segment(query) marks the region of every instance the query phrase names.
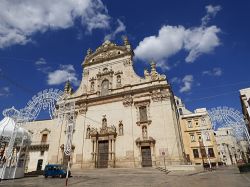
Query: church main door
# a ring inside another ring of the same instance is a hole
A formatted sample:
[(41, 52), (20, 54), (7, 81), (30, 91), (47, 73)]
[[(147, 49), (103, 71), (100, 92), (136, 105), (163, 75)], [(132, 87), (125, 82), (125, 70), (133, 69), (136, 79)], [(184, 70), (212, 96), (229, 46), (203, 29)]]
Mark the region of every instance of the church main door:
[(146, 147), (141, 147), (142, 163), (142, 167), (152, 167), (152, 161), (151, 154), (151, 150), (150, 146), (144, 146)]
[(108, 140), (104, 140), (106, 141), (98, 141), (98, 156), (97, 167), (100, 168), (107, 168), (108, 166), (108, 159), (109, 145)]

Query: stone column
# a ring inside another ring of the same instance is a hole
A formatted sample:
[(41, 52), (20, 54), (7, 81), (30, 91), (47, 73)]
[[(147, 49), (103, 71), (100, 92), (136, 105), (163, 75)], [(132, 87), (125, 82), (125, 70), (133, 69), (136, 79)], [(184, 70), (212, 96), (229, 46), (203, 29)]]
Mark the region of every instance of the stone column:
[(112, 139), (112, 167), (115, 167), (115, 139)]
[(156, 166), (156, 158), (154, 149), (154, 145), (152, 144), (150, 144), (151, 151), (152, 165), (152, 166)]
[(111, 145), (112, 147), (111, 143), (112, 145), (112, 141), (113, 140), (109, 139), (109, 161), (111, 161), (111, 156), (112, 152), (111, 147), (112, 149)]
[(95, 167), (97, 167), (97, 160), (98, 146), (98, 140), (96, 139), (93, 141), (95, 142), (94, 146), (95, 144), (94, 149), (94, 159)]
[(96, 148), (96, 142), (97, 141), (93, 140), (93, 153), (92, 151), (93, 155), (93, 160), (95, 160)]

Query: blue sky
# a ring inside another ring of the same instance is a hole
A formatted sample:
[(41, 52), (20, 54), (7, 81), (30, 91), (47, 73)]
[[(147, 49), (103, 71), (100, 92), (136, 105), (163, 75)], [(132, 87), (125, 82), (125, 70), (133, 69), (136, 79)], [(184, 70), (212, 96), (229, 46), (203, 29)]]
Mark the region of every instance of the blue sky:
[(96, 0), (92, 1), (84, 0), (67, 1), (63, 0), (50, 0), (39, 1), (27, 0), (17, 3), (13, 0), (1, 0), (0, 5), (0, 110), (10, 107), (23, 108), (31, 97), (41, 90), (49, 88), (56, 88), (63, 89), (65, 80), (69, 77), (76, 89), (81, 79), (82, 69), (81, 64), (88, 48), (96, 49), (106, 38), (121, 45), (123, 35), (127, 35), (135, 51), (134, 67), (137, 74), (142, 75), (144, 68), (149, 68), (149, 60), (154, 59), (157, 64), (157, 70), (166, 75), (176, 95), (182, 98), (190, 110), (201, 107), (210, 108), (220, 106), (228, 106), (241, 110), (238, 89), (250, 87), (250, 78), (249, 74), (250, 66), (249, 60), (250, 30), (249, 20), (250, 14), (250, 1), (199, 1), (195, 0), (185, 1), (168, 1), (164, 0), (146, 1), (134, 1)]

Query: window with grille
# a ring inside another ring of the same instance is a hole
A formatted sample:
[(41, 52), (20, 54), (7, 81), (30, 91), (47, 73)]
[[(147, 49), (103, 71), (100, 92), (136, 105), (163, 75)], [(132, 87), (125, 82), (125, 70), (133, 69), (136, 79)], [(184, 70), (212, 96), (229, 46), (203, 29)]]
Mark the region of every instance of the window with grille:
[(193, 149), (193, 152), (194, 158), (199, 158), (199, 153), (198, 149)]
[(213, 148), (208, 148), (208, 153), (210, 157), (215, 157)]

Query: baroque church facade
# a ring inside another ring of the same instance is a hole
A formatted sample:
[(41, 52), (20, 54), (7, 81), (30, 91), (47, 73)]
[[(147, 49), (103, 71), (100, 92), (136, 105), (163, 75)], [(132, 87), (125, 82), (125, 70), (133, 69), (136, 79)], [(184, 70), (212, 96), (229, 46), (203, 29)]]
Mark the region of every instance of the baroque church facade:
[[(139, 77), (135, 72), (133, 68), (133, 50), (127, 38), (124, 38), (122, 45), (118, 45), (109, 41), (106, 41), (94, 51), (89, 49), (85, 58), (82, 64), (83, 71), (82, 80), (77, 90), (73, 92), (69, 82), (66, 83), (64, 91), (67, 96), (67, 100), (74, 101), (75, 105), (76, 122), (74, 127), (72, 145), (72, 152), (70, 162), (72, 168), (94, 168), (117, 167), (129, 167), (164, 166), (164, 157), (167, 165), (178, 165), (184, 163), (184, 151), (179, 118), (172, 89), (165, 76), (159, 74), (156, 70), (156, 64), (152, 61), (150, 70), (144, 70), (144, 77)], [(29, 149), (29, 156), (27, 164), (28, 171), (43, 169), (45, 164), (52, 163), (64, 164), (68, 159), (64, 154), (64, 146), (66, 138), (66, 132), (65, 125), (58, 125), (57, 119), (37, 121), (26, 124), (25, 128), (29, 130), (32, 134), (32, 143)]]

